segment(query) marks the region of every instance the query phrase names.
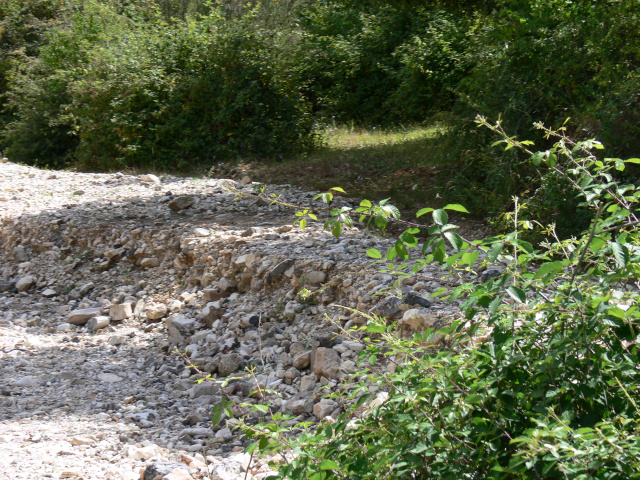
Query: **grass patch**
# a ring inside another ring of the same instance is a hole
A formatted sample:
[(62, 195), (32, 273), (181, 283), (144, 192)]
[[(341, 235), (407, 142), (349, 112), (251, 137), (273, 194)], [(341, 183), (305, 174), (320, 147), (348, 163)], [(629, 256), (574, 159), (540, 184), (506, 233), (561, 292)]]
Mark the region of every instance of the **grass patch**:
[(413, 127), (393, 130), (363, 129), (326, 125), (322, 132), (324, 146), (316, 151), (302, 156), (283, 159), (279, 161), (259, 161), (236, 164), (231, 173), (224, 164), (213, 171), (213, 175), (222, 177), (234, 173), (236, 177), (248, 175), (255, 181), (270, 184), (293, 184), (320, 191), (339, 186), (345, 189), (349, 197), (361, 197), (374, 200), (390, 197), (398, 208), (409, 211), (421, 208), (427, 203), (432, 204), (441, 190), (437, 181), (437, 174), (441, 167), (438, 161), (437, 148), (447, 130), (443, 124), (426, 127)]

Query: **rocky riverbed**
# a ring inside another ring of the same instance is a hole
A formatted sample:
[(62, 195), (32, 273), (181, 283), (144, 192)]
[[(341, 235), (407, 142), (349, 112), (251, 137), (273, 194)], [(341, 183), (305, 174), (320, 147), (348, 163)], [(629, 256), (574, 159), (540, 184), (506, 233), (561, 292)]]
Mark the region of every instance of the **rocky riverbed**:
[[(397, 319), (407, 328), (422, 328), (458, 317), (457, 307), (429, 299), (430, 293), (447, 282), (439, 269), (423, 270), (421, 278), (407, 281), (398, 292), (387, 291), (395, 279), (371, 269), (366, 249), (386, 250), (392, 243), (354, 227), (337, 240), (318, 225), (292, 229), (293, 211), (252, 198), (238, 198), (234, 191), (253, 193), (252, 183), (216, 179), (158, 178), (152, 175), (96, 174), (43, 170), (7, 162), (0, 164), (0, 465), (0, 479), (60, 478), (149, 480), (265, 478), (270, 472), (265, 462), (242, 453), (248, 441), (230, 417), (212, 425), (211, 409), (225, 397), (238, 404), (262, 402), (253, 393), (257, 386), (269, 388), (272, 410), (293, 414), (297, 421), (322, 421), (341, 413), (341, 405), (324, 397), (329, 391), (346, 387), (364, 343), (342, 331), (365, 322), (366, 318), (336, 305)], [(311, 193), (285, 185), (269, 189), (291, 204), (320, 207)], [(195, 383), (201, 376), (176, 352), (176, 348), (215, 380), (232, 379), (224, 389), (212, 382)], [(315, 294), (303, 299), (297, 294), (303, 288)], [(338, 197), (336, 205), (349, 205), (349, 199)]]

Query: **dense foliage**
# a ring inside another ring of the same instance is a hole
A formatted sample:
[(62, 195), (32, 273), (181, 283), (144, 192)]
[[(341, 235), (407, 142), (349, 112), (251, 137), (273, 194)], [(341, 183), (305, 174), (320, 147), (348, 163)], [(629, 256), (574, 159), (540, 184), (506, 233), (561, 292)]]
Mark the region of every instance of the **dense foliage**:
[[(563, 178), (591, 215), (591, 226), (578, 238), (534, 246), (521, 239), (522, 229), (531, 227), (528, 221), (519, 221), (517, 200), (511, 233), (473, 242), (461, 238), (446, 211), (465, 212), (465, 208), (453, 203), (441, 209), (423, 208), (417, 217), (430, 214), (432, 221), (421, 226), (413, 222), (386, 253), (371, 249), (366, 252), (400, 280), (420, 277), (422, 266), (435, 261), (443, 266), (452, 285), (431, 294), (449, 300), (464, 299), (461, 318), (445, 328), (434, 328), (405, 339), (386, 319), (369, 316), (369, 324), (359, 329), (366, 334), (367, 349), (360, 353), (360, 370), (352, 379), (360, 386), (342, 394), (348, 411), (336, 421), (327, 422), (295, 440), (295, 459), (282, 464), (276, 479), (487, 479), (621, 479), (640, 478), (640, 410), (636, 401), (640, 389), (639, 350), (640, 239), (637, 231), (640, 194), (636, 185), (616, 183), (611, 173), (639, 163), (639, 158), (598, 160), (592, 152), (603, 148), (594, 140), (575, 142), (564, 133), (537, 126), (555, 142), (550, 150), (535, 153), (527, 149), (533, 143), (506, 136), (501, 124), (491, 125), (480, 117), (478, 123), (500, 134), (506, 147), (524, 151), (534, 166), (547, 168)], [(339, 237), (342, 224), (351, 225), (351, 215), (383, 227), (390, 221), (402, 222), (398, 211), (385, 201), (377, 205), (365, 200), (358, 209), (335, 208), (325, 226)], [(259, 440), (249, 448), (279, 446), (277, 422), (244, 427)], [(498, 265), (499, 274), (480, 279), (467, 273)], [(398, 367), (381, 370), (372, 368), (384, 356)], [(428, 234), (423, 244), (418, 233)], [(417, 257), (410, 250), (421, 249)]]
[[(448, 124), (448, 133), (430, 161), (444, 164), (440, 180), (449, 199), (467, 204), (474, 214), (500, 214), (507, 198), (517, 193), (528, 199), (531, 207), (522, 214), (555, 220), (563, 237), (586, 227), (587, 214), (568, 217), (563, 212), (577, 210), (553, 175), (543, 178), (512, 153), (489, 147), (488, 134), (474, 127), (473, 119), (477, 113), (500, 119), (509, 131), (529, 137), (545, 147), (544, 138), (530, 125), (538, 119), (559, 127), (570, 116), (571, 134), (578, 139), (596, 137), (613, 146), (611, 155), (632, 156), (638, 154), (640, 131), (640, 18), (635, 0), (467, 0), (463, 1), (297, 0), (146, 0), (138, 3), (125, 0), (11, 0), (0, 4), (0, 94), (4, 100), (0, 116), (0, 149), (17, 161), (98, 170), (134, 167), (163, 169), (194, 168), (237, 158), (274, 158), (304, 151), (318, 144), (314, 124), (353, 122), (373, 127), (438, 121)], [(637, 170), (629, 169), (624, 175), (637, 178)]]

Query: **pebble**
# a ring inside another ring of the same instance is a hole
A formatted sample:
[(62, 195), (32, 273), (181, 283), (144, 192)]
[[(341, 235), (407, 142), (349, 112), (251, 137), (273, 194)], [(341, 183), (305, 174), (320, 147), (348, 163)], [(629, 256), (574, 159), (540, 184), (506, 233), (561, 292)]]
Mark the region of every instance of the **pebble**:
[[(230, 186), (251, 194), (253, 187), (229, 180), (102, 174), (46, 171), (7, 162), (0, 165), (0, 191), (9, 198), (0, 210), (0, 382), (8, 394), (0, 397), (0, 440), (3, 444), (2, 467), (8, 478), (41, 478), (50, 471), (86, 479), (149, 479), (244, 478), (250, 456), (228, 456), (246, 440), (230, 418), (211, 425), (211, 406), (222, 399), (219, 384), (195, 383), (199, 377), (176, 352), (190, 351), (188, 362), (228, 383), (226, 387), (240, 403), (257, 401), (256, 387), (265, 388), (273, 412), (291, 412), (310, 422), (340, 414), (338, 405), (321, 396), (341, 387), (356, 369), (354, 359), (366, 347), (356, 332), (352, 338), (340, 337), (340, 327), (350, 328), (362, 319), (332, 305), (339, 304), (365, 311), (377, 311), (399, 318), (412, 307), (406, 296), (373, 294), (393, 285), (394, 278), (369, 271), (369, 261), (360, 250), (370, 248), (386, 251), (393, 241), (376, 238), (363, 231), (346, 229), (340, 241), (314, 223), (301, 230), (291, 227), (293, 213), (254, 199), (234, 199)], [(285, 185), (268, 187), (289, 203), (312, 206), (314, 193)], [(412, 290), (427, 298), (431, 287), (426, 282), (416, 282)], [(310, 302), (296, 296), (302, 286), (314, 293)], [(422, 273), (440, 278), (443, 273), (436, 267)], [(335, 207), (347, 206), (349, 199), (338, 197)], [(248, 366), (257, 367), (255, 378), (243, 370)], [(93, 442), (70, 445), (70, 440), (84, 438)], [(452, 318), (460, 313), (452, 306), (445, 315)], [(39, 438), (26, 449), (22, 445), (31, 438)], [(435, 299), (433, 309), (446, 313)]]

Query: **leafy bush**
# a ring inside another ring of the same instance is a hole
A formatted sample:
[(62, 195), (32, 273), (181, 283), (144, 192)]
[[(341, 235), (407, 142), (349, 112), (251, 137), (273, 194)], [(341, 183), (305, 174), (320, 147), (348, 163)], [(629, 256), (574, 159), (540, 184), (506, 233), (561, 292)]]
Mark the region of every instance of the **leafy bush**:
[[(544, 166), (564, 180), (591, 215), (591, 225), (579, 238), (534, 246), (520, 238), (521, 223), (516, 207), (513, 232), (475, 242), (464, 240), (449, 221), (447, 210), (466, 211), (459, 205), (448, 205), (442, 209), (422, 209), (417, 216), (431, 214), (433, 222), (425, 226), (429, 236), (417, 261), (408, 251), (419, 246), (415, 222), (386, 253), (370, 249), (368, 255), (379, 260), (385, 270), (403, 278), (420, 274), (421, 267), (434, 261), (450, 268), (457, 286), (432, 293), (450, 301), (461, 298), (464, 317), (437, 331), (431, 329), (404, 340), (382, 319), (372, 317), (365, 328), (367, 349), (361, 353), (361, 370), (353, 379), (362, 379), (350, 397), (357, 402), (335, 423), (321, 425), (295, 442), (297, 458), (281, 467), (275, 478), (372, 478), (452, 479), (469, 478), (598, 478), (617, 479), (640, 478), (640, 410), (637, 403), (640, 375), (637, 367), (640, 314), (637, 306), (640, 272), (640, 239), (637, 232), (639, 191), (635, 185), (617, 184), (611, 175), (640, 160), (599, 159), (591, 152), (603, 146), (594, 140), (575, 142), (564, 134), (536, 125), (555, 142), (549, 150), (535, 153), (529, 150), (530, 143), (507, 136), (499, 123), (492, 126), (480, 117), (478, 123), (500, 134), (506, 147), (526, 151), (534, 166)], [(337, 236), (352, 214), (359, 214), (362, 222), (372, 218), (378, 227), (400, 219), (398, 211), (382, 201), (379, 206), (365, 200), (357, 210), (335, 209), (327, 224)], [(479, 268), (501, 263), (504, 272), (481, 283), (460, 281)], [(371, 368), (382, 355), (396, 362), (398, 368), (379, 372)], [(383, 394), (370, 406), (372, 386), (378, 384)]]
[[(107, 5), (87, 3), (74, 11), (67, 27), (56, 29), (42, 52), (41, 66), (29, 69), (14, 85), (10, 102), (17, 119), (8, 126), (4, 136), (13, 159), (29, 162), (41, 157), (59, 158), (51, 148), (55, 145), (66, 153), (57, 166), (71, 158), (83, 169), (104, 170), (126, 167), (146, 167), (172, 169), (211, 163), (239, 156), (275, 156), (306, 149), (314, 144), (313, 122), (299, 93), (293, 69), (286, 68), (286, 39), (254, 27), (255, 11), (250, 11), (238, 18), (226, 18), (220, 9), (213, 9), (208, 16), (170, 25), (160, 21), (133, 21)], [(34, 142), (27, 134), (30, 130), (35, 136), (54, 139), (49, 147), (42, 141)], [(53, 137), (47, 128), (56, 125), (63, 133)], [(71, 133), (77, 146), (60, 138)], [(141, 13), (152, 15), (154, 10)]]

